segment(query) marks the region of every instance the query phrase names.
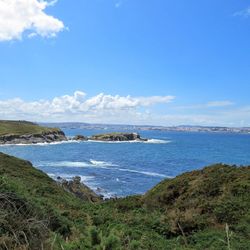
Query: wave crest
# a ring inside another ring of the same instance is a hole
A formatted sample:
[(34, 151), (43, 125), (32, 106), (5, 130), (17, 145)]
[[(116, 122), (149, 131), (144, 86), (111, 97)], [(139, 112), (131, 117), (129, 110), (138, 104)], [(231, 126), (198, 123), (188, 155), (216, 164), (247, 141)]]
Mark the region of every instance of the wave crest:
[(145, 144), (143, 143), (148, 144), (164, 144), (171, 143), (171, 141), (169, 140), (153, 139), (149, 139), (146, 141), (135, 141), (137, 140), (129, 141), (105, 141), (93, 140), (83, 141), (86, 143), (90, 142), (93, 143), (111, 143), (115, 144), (128, 143), (140, 143)]
[(164, 174), (153, 172), (138, 170), (130, 169), (126, 168), (122, 168), (115, 164), (109, 162), (93, 160), (88, 161), (90, 162), (80, 162), (68, 161), (48, 162), (41, 162), (37, 164), (38, 166), (55, 167), (65, 167), (84, 168), (84, 167), (91, 168), (97, 168), (111, 170), (119, 171), (124, 172), (128, 172), (143, 175), (154, 177), (169, 178), (173, 178)]

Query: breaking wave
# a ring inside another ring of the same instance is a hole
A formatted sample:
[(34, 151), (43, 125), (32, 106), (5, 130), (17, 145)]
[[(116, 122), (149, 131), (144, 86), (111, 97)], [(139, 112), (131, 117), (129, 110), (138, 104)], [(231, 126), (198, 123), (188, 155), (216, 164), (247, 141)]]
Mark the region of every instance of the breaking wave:
[(41, 162), (37, 164), (38, 166), (55, 167), (65, 167), (84, 168), (84, 167), (91, 168), (97, 168), (110, 170), (114, 170), (124, 172), (128, 172), (143, 175), (155, 177), (168, 178), (173, 178), (164, 174), (153, 172), (136, 170), (132, 169), (125, 168), (121, 168), (117, 165), (109, 162), (93, 160), (88, 161), (90, 162), (80, 162), (68, 161), (48, 162)]
[(21, 144), (23, 143), (15, 144), (1, 144), (0, 146), (4, 147), (17, 146), (47, 146), (54, 145), (67, 144), (80, 143), (80, 141), (74, 140), (70, 140), (68, 141), (52, 142), (51, 143), (45, 142), (41, 143), (27, 144)]
[(153, 139), (149, 139), (146, 141), (135, 141), (137, 140), (131, 141), (106, 141), (90, 140), (84, 142), (86, 143), (90, 142), (93, 143), (110, 143), (114, 144), (129, 143), (135, 143), (156, 144), (164, 144), (171, 143), (171, 141), (167, 140)]
[(0, 144), (0, 147), (26, 146), (26, 147), (35, 146), (49, 146), (65, 144), (70, 144), (89, 143), (109, 143), (113, 144), (130, 143), (134, 143), (153, 144), (164, 144), (171, 143), (171, 141), (167, 140), (154, 139), (150, 139), (146, 141), (106, 141), (90, 140), (84, 141), (72, 140), (56, 142), (49, 142), (51, 143), (45, 142), (41, 143), (27, 144), (21, 144), (23, 143), (15, 144)]
[(78, 168), (87, 167), (100, 167), (100, 168), (108, 166), (118, 166), (109, 162), (93, 160), (91, 158), (91, 160), (87, 162), (71, 161), (66, 161), (48, 162), (40, 162), (36, 165), (40, 166), (57, 167), (80, 167)]

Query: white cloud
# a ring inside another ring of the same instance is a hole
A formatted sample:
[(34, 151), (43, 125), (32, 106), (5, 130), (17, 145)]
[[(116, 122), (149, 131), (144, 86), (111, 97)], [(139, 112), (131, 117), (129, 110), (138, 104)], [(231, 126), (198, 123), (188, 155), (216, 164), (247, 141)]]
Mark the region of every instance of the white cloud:
[(214, 101), (207, 103), (207, 107), (223, 107), (230, 106), (234, 105), (234, 103), (230, 101), (226, 100), (227, 101)]
[(168, 103), (175, 99), (175, 97), (173, 96), (152, 96), (150, 97), (142, 97), (138, 98), (139, 103), (143, 106), (149, 106), (159, 103)]
[(52, 37), (56, 36), (56, 34), (64, 29), (64, 25), (62, 21), (59, 20), (52, 16), (48, 15), (44, 12), (46, 7), (54, 5), (57, 1), (52, 1), (48, 2), (41, 0), (0, 0), (0, 41), (8, 41), (16, 39), (21, 39), (24, 33), (24, 32), (28, 32), (28, 37), (31, 37), (35, 35), (39, 35), (43, 37)]
[(43, 100), (28, 102), (18, 98), (0, 101), (0, 116), (4, 119), (28, 119), (41, 121), (44, 120), (49, 121), (66, 120), (70, 121), (77, 120), (83, 121), (87, 119), (90, 122), (102, 121), (109, 122), (107, 121), (126, 122), (133, 121), (129, 119), (140, 119), (139, 117), (144, 116), (138, 110), (155, 104), (164, 103), (168, 103), (175, 98), (172, 96), (162, 96), (140, 97), (123, 96), (115, 95), (116, 96), (106, 95), (102, 93), (90, 98), (86, 98), (86, 93), (77, 90), (73, 95), (65, 95), (60, 97), (56, 97), (51, 100)]
[(247, 8), (241, 11), (236, 12), (232, 15), (234, 16), (249, 17), (250, 15), (250, 7)]
[(201, 103), (189, 105), (177, 106), (174, 107), (175, 110), (204, 110), (202, 111), (214, 110), (216, 107), (216, 109), (229, 107), (235, 105), (235, 103), (231, 101), (227, 100), (223, 100), (219, 101), (212, 101), (205, 103)]
[[(95, 96), (89, 97), (82, 91), (77, 91), (72, 95), (67, 95), (56, 97), (50, 100), (27, 101), (17, 98), (6, 100), (0, 100), (0, 115), (1, 119), (14, 119), (23, 120), (56, 122), (65, 121), (72, 122), (74, 121), (96, 123), (131, 124), (168, 125), (174, 125), (187, 124), (194, 125), (239, 126), (250, 126), (250, 106), (240, 107), (231, 104), (234, 103), (227, 101), (222, 101), (210, 102), (202, 105), (192, 106), (192, 109), (183, 107), (182, 109), (172, 105), (166, 105), (175, 98), (172, 96), (160, 96), (138, 97), (114, 95), (109, 95), (101, 93)], [(166, 106), (162, 109), (154, 109), (153, 105), (159, 104)]]
[(48, 6), (53, 6), (59, 1), (57, 0), (52, 0), (48, 2), (47, 5)]

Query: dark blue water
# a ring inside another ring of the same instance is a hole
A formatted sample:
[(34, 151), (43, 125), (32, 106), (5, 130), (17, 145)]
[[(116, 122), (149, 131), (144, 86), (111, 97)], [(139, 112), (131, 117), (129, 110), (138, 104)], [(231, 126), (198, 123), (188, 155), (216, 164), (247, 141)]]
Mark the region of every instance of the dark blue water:
[[(122, 196), (134, 194), (140, 194), (145, 192), (166, 177), (173, 177), (181, 173), (200, 168), (215, 163), (224, 163), (242, 165), (250, 165), (250, 135), (236, 134), (194, 133), (168, 132), (155, 131), (145, 131), (139, 133), (144, 137), (153, 139), (146, 143), (113, 143), (93, 142), (65, 143), (49, 145), (17, 146), (1, 146), (0, 151), (29, 160), (37, 167), (47, 173), (54, 178), (60, 176), (68, 179), (78, 175), (82, 177), (83, 182), (95, 190), (100, 187), (103, 194), (107, 196), (114, 195)], [(91, 135), (104, 131), (71, 129), (65, 131), (68, 136), (72, 136), (76, 134)]]

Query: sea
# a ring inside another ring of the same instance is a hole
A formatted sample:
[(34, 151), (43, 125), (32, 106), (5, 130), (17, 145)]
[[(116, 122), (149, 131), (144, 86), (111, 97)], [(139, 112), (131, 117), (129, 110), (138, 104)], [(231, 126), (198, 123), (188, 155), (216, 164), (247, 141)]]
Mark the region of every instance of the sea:
[[(226, 133), (188, 132), (144, 131), (132, 131), (139, 132), (142, 137), (150, 139), (146, 142), (119, 142), (71, 141), (48, 144), (26, 145), (8, 145), (0, 146), (0, 151), (5, 153), (31, 161), (35, 167), (43, 171), (53, 178), (61, 177), (69, 180), (76, 176), (80, 176), (83, 183), (95, 191), (103, 195), (107, 198), (112, 197), (123, 197), (128, 195), (143, 194), (165, 178), (172, 178), (185, 172), (199, 169), (217, 163), (221, 163), (241, 165), (250, 165), (250, 134)], [(95, 134), (113, 132), (113, 130), (77, 129), (72, 129), (68, 128), (63, 130), (68, 137), (80, 134), (87, 136)]]

